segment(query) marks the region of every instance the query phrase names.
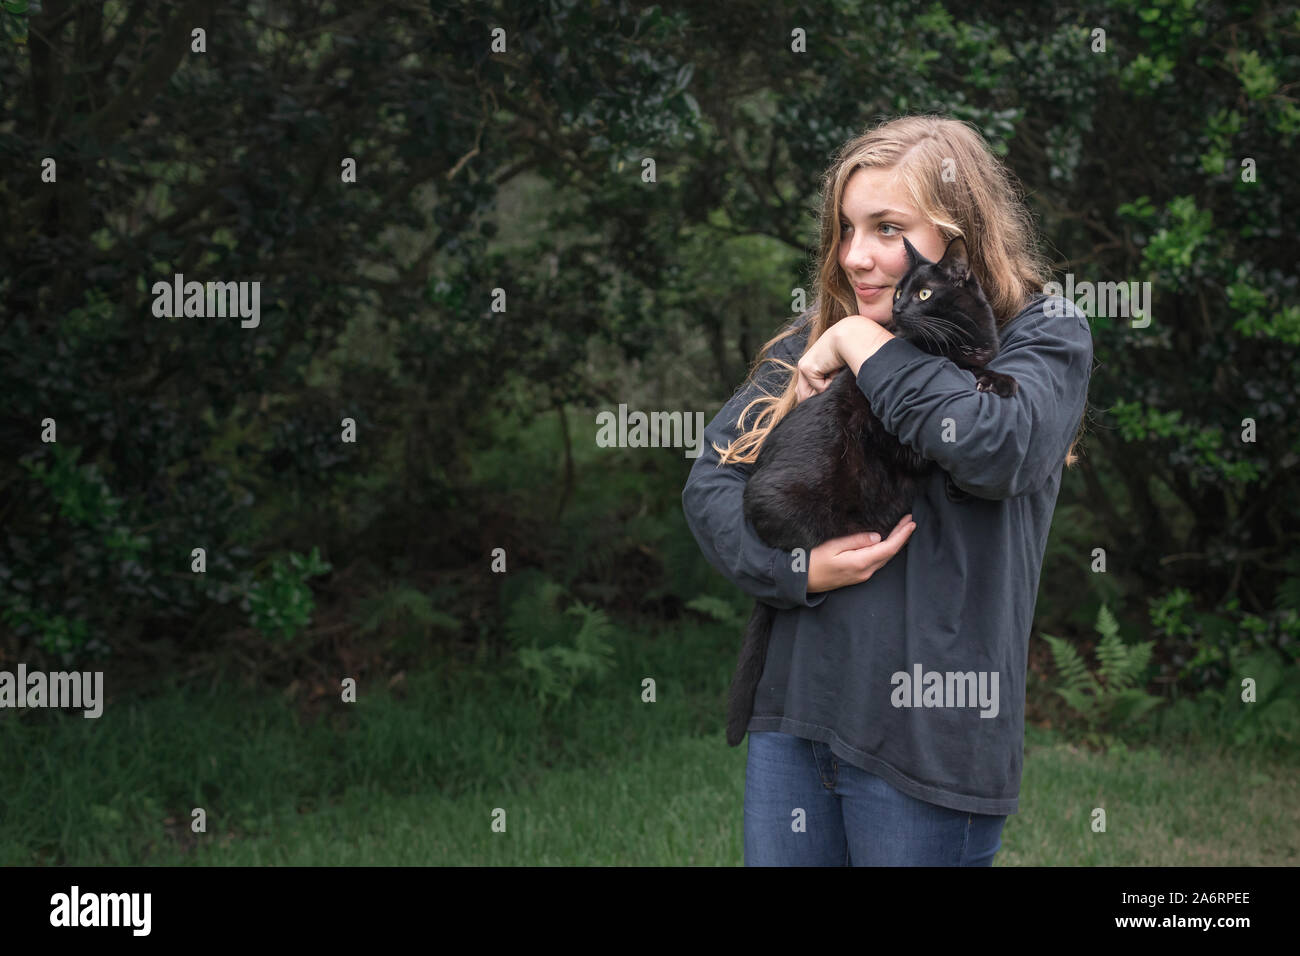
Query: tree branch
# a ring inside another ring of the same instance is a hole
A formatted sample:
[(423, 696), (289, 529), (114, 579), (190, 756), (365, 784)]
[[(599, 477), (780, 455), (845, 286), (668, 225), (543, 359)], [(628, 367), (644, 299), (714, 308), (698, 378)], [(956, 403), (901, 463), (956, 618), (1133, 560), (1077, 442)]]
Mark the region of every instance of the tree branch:
[(125, 127), (133, 115), (164, 88), (189, 49), (190, 32), (211, 12), (211, 4), (206, 0), (189, 0), (185, 7), (175, 15), (165, 29), (157, 50), (151, 60), (132, 75), (118, 95), (101, 110), (90, 118), (88, 128), (94, 136), (101, 140), (111, 139)]

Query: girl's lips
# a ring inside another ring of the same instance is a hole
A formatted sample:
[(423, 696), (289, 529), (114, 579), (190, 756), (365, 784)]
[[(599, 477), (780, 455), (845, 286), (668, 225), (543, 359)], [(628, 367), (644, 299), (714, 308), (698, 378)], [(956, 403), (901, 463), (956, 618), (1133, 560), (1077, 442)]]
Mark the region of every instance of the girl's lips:
[(860, 297), (864, 298), (872, 298), (888, 287), (884, 286), (855, 286), (855, 290)]

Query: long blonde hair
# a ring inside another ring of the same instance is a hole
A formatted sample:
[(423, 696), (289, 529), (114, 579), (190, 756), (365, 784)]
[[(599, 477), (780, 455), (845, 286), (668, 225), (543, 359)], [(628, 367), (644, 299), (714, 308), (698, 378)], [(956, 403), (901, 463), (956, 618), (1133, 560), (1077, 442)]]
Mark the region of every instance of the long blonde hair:
[[(938, 229), (945, 241), (961, 235), (967, 245), (971, 267), (993, 310), (1000, 329), (1024, 309), (1032, 295), (1041, 291), (1051, 275), (1048, 263), (1036, 249), (1034, 226), (1012, 175), (993, 153), (975, 127), (957, 119), (930, 115), (912, 115), (885, 121), (841, 146), (821, 180), (820, 247), (812, 307), (800, 322), (768, 341), (760, 351), (746, 381), (756, 381), (759, 368), (768, 362), (793, 372), (794, 366), (769, 354), (779, 341), (808, 328), (806, 351), (833, 323), (858, 312), (852, 286), (839, 264), (841, 205), (847, 182), (859, 168), (892, 169), (919, 213)], [(737, 437), (725, 450), (713, 444), (722, 464), (754, 462), (768, 433), (796, 404), (794, 375), (781, 395), (764, 394), (749, 404), (739, 416), (738, 426), (743, 430), (745, 417), (757, 405), (760, 409), (752, 428)], [(1074, 466), (1077, 435), (1066, 455), (1066, 466)]]

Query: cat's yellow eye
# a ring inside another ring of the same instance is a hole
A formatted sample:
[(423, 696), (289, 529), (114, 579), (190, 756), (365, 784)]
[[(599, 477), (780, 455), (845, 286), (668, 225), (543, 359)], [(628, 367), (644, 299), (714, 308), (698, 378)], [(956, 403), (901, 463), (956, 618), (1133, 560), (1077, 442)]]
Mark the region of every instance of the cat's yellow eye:
[(918, 294), (918, 298), (923, 301), (929, 298), (932, 292), (928, 289), (922, 289)]
[(901, 289), (896, 289), (894, 299), (897, 300), (901, 295)]

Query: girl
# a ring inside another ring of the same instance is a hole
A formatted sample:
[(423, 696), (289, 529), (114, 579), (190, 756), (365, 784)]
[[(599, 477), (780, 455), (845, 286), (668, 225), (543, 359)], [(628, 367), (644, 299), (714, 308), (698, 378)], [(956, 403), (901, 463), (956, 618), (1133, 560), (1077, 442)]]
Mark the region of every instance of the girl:
[[(1072, 439), (1082, 422), (1092, 359), (1091, 327), (1071, 302), (1039, 292), (1050, 276), (1011, 178), (973, 127), (948, 118), (913, 116), (886, 122), (843, 145), (823, 178), (820, 256), (812, 308), (763, 347), (747, 387), (726, 405), (705, 431), (706, 441), (682, 494), (686, 520), (708, 561), (746, 593), (779, 609), (750, 722), (744, 813), (746, 865), (991, 865), (1007, 815), (1017, 812), (1022, 760), (1027, 649), (1042, 562), (1063, 467), (1074, 462)], [(742, 516), (744, 486), (766, 434), (797, 403), (822, 390), (846, 364), (888, 432), (938, 465), (915, 498), (912, 512), (882, 541), (867, 533), (832, 539), (804, 554), (767, 547)], [(1013, 376), (1020, 387), (1012, 398), (976, 391), (974, 375), (888, 332), (896, 285), (907, 270), (903, 236), (924, 256), (936, 261), (954, 236), (965, 238), (971, 268), (997, 315), (1002, 350), (987, 368)], [(743, 419), (753, 406), (761, 410), (747, 431)]]

